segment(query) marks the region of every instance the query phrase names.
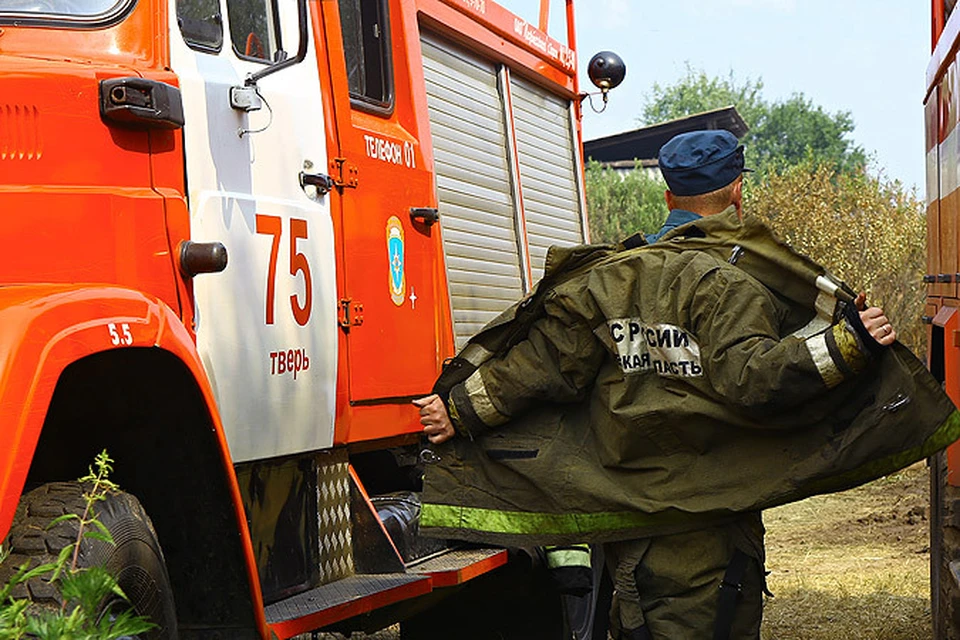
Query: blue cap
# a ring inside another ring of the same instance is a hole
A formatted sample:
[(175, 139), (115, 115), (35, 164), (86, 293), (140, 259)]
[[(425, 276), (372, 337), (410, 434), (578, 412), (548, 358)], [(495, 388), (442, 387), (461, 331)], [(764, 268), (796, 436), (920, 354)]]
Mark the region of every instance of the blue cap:
[(660, 170), (671, 192), (679, 196), (692, 196), (707, 193), (721, 188), (733, 182), (744, 170), (744, 160), (743, 147), (731, 132), (724, 130), (702, 130), (683, 133), (672, 138), (660, 149), (658, 162)]

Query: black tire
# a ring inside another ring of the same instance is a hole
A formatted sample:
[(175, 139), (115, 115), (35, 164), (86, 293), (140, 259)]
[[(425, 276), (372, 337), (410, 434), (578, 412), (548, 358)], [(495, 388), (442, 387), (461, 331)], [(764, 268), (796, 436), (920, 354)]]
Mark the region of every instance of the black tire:
[(931, 599), (934, 633), (935, 640), (960, 640), (960, 585), (954, 571), (960, 561), (960, 488), (947, 484), (947, 464), (945, 452), (941, 452), (930, 458), (931, 482), (931, 516), (930, 520), (931, 538), (930, 552), (931, 556)]
[[(125, 605), (139, 615), (148, 616), (158, 627), (143, 636), (143, 640), (177, 640), (177, 629), (174, 599), (163, 557), (152, 523), (136, 498), (123, 492), (112, 492), (95, 504), (96, 516), (112, 535), (115, 545), (91, 538), (83, 538), (77, 564), (82, 567), (103, 566), (112, 574), (129, 600)], [(0, 584), (5, 583), (18, 567), (29, 561), (31, 567), (43, 563), (55, 561), (61, 549), (77, 540), (78, 520), (70, 519), (49, 527), (50, 523), (59, 516), (71, 513), (82, 515), (86, 504), (82, 496), (84, 486), (76, 482), (44, 484), (22, 496), (11, 530), (3, 545), (11, 554), (0, 567)], [(19, 585), (14, 592), (15, 597), (26, 598), (39, 605), (60, 607), (60, 593), (40, 577)], [(104, 602), (103, 608), (115, 606), (114, 602)]]

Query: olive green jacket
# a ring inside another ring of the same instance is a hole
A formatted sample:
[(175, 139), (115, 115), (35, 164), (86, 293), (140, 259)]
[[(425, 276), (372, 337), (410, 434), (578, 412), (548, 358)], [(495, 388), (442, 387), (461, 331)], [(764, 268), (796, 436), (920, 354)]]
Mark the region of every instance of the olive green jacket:
[(840, 313), (851, 292), (819, 266), (778, 242), (760, 222), (747, 218), (742, 224), (733, 210), (673, 229), (657, 244), (623, 251), (609, 245), (550, 251), (546, 275), (533, 296), (511, 307), (470, 341), (445, 375), (458, 381), (449, 389), (448, 406), (460, 435), (436, 450), (441, 462), (426, 468), (421, 526), (426, 534), (507, 545), (556, 544), (633, 538), (698, 528), (750, 511), (864, 483), (926, 457), (960, 436), (960, 420), (951, 402), (919, 361), (899, 344), (883, 349), (864, 332), (857, 313)]

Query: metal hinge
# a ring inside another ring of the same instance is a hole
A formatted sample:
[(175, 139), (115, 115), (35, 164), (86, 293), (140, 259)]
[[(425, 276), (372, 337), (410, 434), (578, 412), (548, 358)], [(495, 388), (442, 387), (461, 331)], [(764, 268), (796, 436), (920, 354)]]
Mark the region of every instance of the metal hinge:
[(344, 298), (339, 301), (338, 323), (343, 330), (348, 330), (353, 326), (359, 326), (363, 324), (363, 303), (351, 300), (353, 299)]
[(331, 177), (335, 186), (343, 188), (356, 188), (358, 185), (358, 166), (342, 157), (337, 157), (330, 160)]

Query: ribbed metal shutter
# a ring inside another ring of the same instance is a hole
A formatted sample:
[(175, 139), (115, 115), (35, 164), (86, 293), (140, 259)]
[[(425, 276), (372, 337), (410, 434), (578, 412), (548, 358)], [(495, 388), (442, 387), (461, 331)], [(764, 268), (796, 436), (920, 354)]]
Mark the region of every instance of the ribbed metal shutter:
[(550, 245), (576, 245), (585, 241), (579, 179), (569, 103), (514, 75), (511, 80), (511, 92), (527, 234), (534, 283), (542, 277), (547, 250)]
[(429, 34), (422, 34), (423, 62), (434, 153), (441, 226), (456, 338), (458, 348), (502, 310), (522, 296), (524, 287), (516, 226), (516, 213), (508, 154), (503, 103), (498, 87), (496, 70), (493, 65), (480, 60)]

